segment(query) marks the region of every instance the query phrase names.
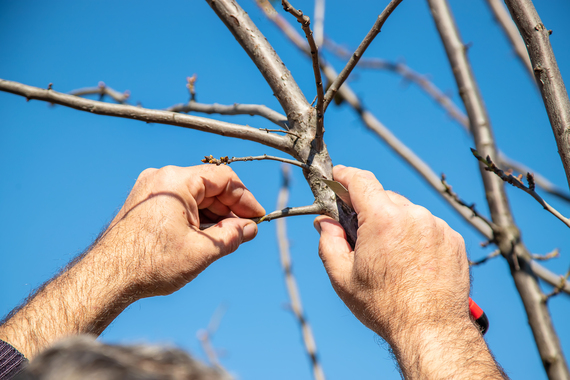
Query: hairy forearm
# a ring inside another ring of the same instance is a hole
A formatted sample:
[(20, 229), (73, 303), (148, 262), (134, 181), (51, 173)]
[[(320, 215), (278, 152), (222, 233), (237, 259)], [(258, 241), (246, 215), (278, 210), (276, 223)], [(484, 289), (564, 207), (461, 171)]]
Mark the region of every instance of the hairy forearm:
[(440, 322), (431, 326), (419, 325), (403, 333), (391, 344), (393, 352), (399, 364), (403, 377), (407, 379), (458, 378), (505, 379), (507, 377), (495, 361), (477, 327), (471, 321), (467, 320), (459, 323), (449, 324)]
[(98, 335), (111, 323), (114, 318), (136, 299), (136, 293), (123, 286), (128, 281), (128, 274), (117, 265), (115, 257), (104, 242), (100, 242), (73, 266), (59, 275), (46, 285), (25, 305), (0, 327), (0, 338), (16, 348), (29, 359), (56, 340), (66, 336), (82, 333), (89, 333)]

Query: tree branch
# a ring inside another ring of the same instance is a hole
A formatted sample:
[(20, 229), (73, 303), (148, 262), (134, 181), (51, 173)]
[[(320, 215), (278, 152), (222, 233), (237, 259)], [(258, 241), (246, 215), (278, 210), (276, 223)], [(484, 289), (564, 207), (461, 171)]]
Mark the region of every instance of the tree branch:
[(75, 90), (68, 93), (71, 95), (78, 96), (82, 96), (96, 94), (100, 95), (100, 100), (103, 100), (103, 96), (108, 96), (120, 104), (126, 104), (127, 100), (130, 96), (130, 92), (128, 90), (122, 93), (118, 92), (110, 87), (108, 87), (104, 82), (100, 81), (97, 87), (88, 87)]
[(305, 33), (307, 41), (309, 45), (313, 66), (314, 75), (316, 84), (317, 100), (317, 107), (316, 105), (317, 116), (316, 131), (315, 136), (316, 148), (319, 153), (323, 147), (324, 121), (324, 93), (320, 69), (318, 48), (313, 38), (312, 32), (310, 28), (310, 18), (302, 13), (303, 12), (294, 8), (287, 0), (282, 0), (282, 3), (284, 10), (292, 14), (302, 26), (302, 28)]
[(532, 65), (535, 78), (539, 86), (558, 148), (569, 186), (570, 186), (570, 101), (549, 40), (550, 32), (542, 23), (531, 1), (527, 0), (504, 0), (517, 27), (526, 44)]
[[(523, 302), (539, 353), (549, 379), (569, 378), (570, 374), (556, 333), (553, 326), (548, 309), (542, 299), (543, 295), (536, 278), (530, 266), (531, 256), (521, 240), (520, 232), (515, 224), (510, 210), (502, 181), (496, 176), (481, 168), (481, 174), (492, 219), (499, 229), (495, 235), (495, 241), (503, 256), (507, 259), (515, 284)], [(434, 21), (444, 46), (460, 93), (466, 109), (477, 149), (485, 156), (496, 156), (496, 150), (489, 118), (475, 80), (458, 30), (446, 0), (428, 0)]]
[(61, 105), (79, 110), (96, 114), (119, 117), (144, 121), (148, 123), (155, 123), (171, 125), (202, 131), (225, 136), (239, 138), (260, 143), (288, 153), (292, 151), (292, 142), (284, 136), (263, 132), (256, 128), (193, 116), (166, 111), (149, 109), (128, 105), (112, 104), (83, 98), (58, 92), (50, 89), (43, 89), (14, 82), (0, 79), (0, 90), (22, 96), (28, 100), (35, 99)]
[(550, 298), (559, 294), (564, 288), (568, 281), (567, 281), (570, 276), (570, 268), (564, 276), (561, 275), (559, 280), (559, 284), (552, 290), (552, 292), (544, 296), (544, 302), (547, 302)]
[[(281, 265), (284, 272), (286, 285), (291, 305), (291, 308), (300, 326), (304, 344), (311, 363), (315, 380), (324, 380), (325, 376), (317, 355), (317, 349), (314, 337), (310, 326), (304, 314), (301, 299), (295, 278), (292, 271), (291, 262), (291, 256), (289, 250), (289, 242), (287, 236), (285, 219), (280, 219), (276, 221), (276, 231), (279, 248)], [(289, 167), (284, 165), (282, 168), (283, 180), (283, 184), (279, 192), (276, 209), (281, 209), (285, 207), (288, 201), (289, 195), (289, 185), (290, 181), (289, 174)]]
[[(207, 0), (207, 2), (230, 31), (254, 63), (267, 82), (289, 118), (295, 113), (304, 112), (309, 106), (307, 101), (288, 69), (264, 36), (242, 8), (233, 0)], [(292, 128), (297, 127), (292, 124)]]
[[(411, 150), (400, 141), (371, 113), (365, 109), (360, 100), (347, 84), (339, 89), (338, 93), (359, 115), (364, 125), (378, 135), (394, 152), (405, 160), (437, 193), (441, 195), (444, 199), (463, 219), (488, 240), (493, 240), (493, 232), (486, 223), (472, 217), (471, 213), (456, 203), (451, 196), (445, 194), (445, 190), (436, 173)], [(304, 40), (289, 23), (276, 12), (268, 0), (257, 0), (258, 4), (265, 14), (293, 43), (299, 49), (309, 56), (308, 46)], [(558, 283), (558, 275), (532, 260), (529, 265), (534, 273), (546, 282), (554, 286)], [(332, 81), (338, 76), (334, 68), (321, 59), (321, 68), (327, 80)], [(570, 295), (570, 283), (563, 290)]]
[(513, 48), (516, 55), (519, 59), (532, 79), (533, 83), (537, 84), (534, 79), (534, 74), (527, 50), (515, 24), (513, 22), (504, 4), (501, 0), (486, 0), (493, 13), (494, 17), (501, 27), (509, 40)]
[(226, 156), (219, 159), (214, 158), (212, 155), (208, 156), (201, 160), (204, 163), (220, 165), (225, 164), (229, 165), (233, 162), (241, 162), (259, 160), (272, 160), (290, 164), (306, 169), (310, 169), (310, 166), (301, 162), (295, 160), (271, 156), (265, 154), (261, 156), (234, 157), (230, 158)]
[(380, 32), (383, 25), (387, 19), (395, 9), (401, 2), (403, 0), (392, 0), (378, 17), (371, 29), (351, 57), (341, 72), (332, 83), (326, 93), (324, 100), (324, 106), (323, 111), (325, 111), (339, 89), (348, 77), (370, 44)]
[(324, 29), (325, 7), (325, 0), (315, 0), (314, 16), (315, 20), (314, 33), (314, 37), (316, 45), (320, 48), (323, 44), (324, 38)]
[(475, 261), (473, 261), (469, 260), (469, 265), (472, 266), (477, 266), (482, 264), (493, 258), (500, 256), (501, 252), (499, 249), (497, 249), (490, 254), (479, 260)]
[(536, 193), (533, 175), (527, 172), (527, 178), (529, 185), (527, 188), (522, 182), (522, 173), (520, 178), (515, 177), (511, 174), (507, 174), (494, 163), (488, 155), (486, 159), (480, 156), (477, 150), (471, 149), (472, 153), (479, 161), (485, 165), (485, 170), (495, 173), (500, 178), (504, 181), (522, 190), (533, 197), (539, 203), (543, 206), (543, 208), (552, 214), (560, 220), (567, 226), (570, 227), (570, 219), (565, 217), (558, 211), (550, 205)]
[(185, 104), (178, 104), (166, 109), (166, 111), (186, 113), (193, 112), (197, 112), (211, 114), (234, 115), (240, 115), (247, 114), (253, 116), (255, 115), (263, 117), (288, 131), (289, 127), (287, 117), (275, 111), (264, 105), (250, 104), (240, 104), (236, 103), (232, 105), (208, 104), (198, 103), (194, 101), (191, 101)]

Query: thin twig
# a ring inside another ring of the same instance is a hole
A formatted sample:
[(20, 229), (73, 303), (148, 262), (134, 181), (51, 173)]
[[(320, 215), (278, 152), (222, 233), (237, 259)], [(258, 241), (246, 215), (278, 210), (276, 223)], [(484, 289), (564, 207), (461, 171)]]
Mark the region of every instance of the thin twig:
[(196, 88), (195, 84), (197, 80), (197, 74), (193, 74), (191, 77), (187, 77), (187, 82), (186, 86), (189, 91), (190, 95), (190, 102), (192, 102), (196, 101)]
[(210, 363), (217, 368), (225, 372), (225, 369), (221, 366), (216, 350), (215, 350), (211, 341), (213, 336), (217, 330), (222, 319), (227, 309), (226, 304), (220, 304), (212, 316), (207, 327), (198, 331), (197, 333), (197, 337), (201, 343), (203, 349)]
[(199, 117), (161, 110), (149, 109), (129, 105), (113, 104), (83, 98), (54, 91), (26, 85), (16, 82), (0, 79), (0, 90), (22, 96), (28, 100), (35, 99), (61, 105), (82, 111), (97, 114), (138, 120), (150, 123), (155, 123), (171, 125), (198, 130), (215, 134), (244, 139), (260, 143), (288, 153), (292, 152), (292, 142), (288, 138), (275, 134), (262, 132), (256, 128)]
[(547, 254), (542, 255), (538, 254), (533, 254), (532, 256), (533, 260), (542, 261), (550, 260), (550, 259), (559, 257), (560, 254), (560, 250), (557, 248)]
[(318, 48), (314, 40), (312, 32), (310, 28), (310, 18), (302, 13), (303, 12), (294, 8), (287, 0), (282, 0), (282, 3), (284, 10), (292, 14), (302, 26), (305, 35), (310, 48), (310, 52), (312, 59), (314, 75), (316, 84), (317, 98), (317, 107), (316, 105), (317, 118), (315, 138), (316, 147), (317, 151), (321, 151), (324, 145), (323, 143), (324, 125), (324, 93), (320, 69)]
[(339, 89), (350, 74), (370, 44), (380, 32), (383, 25), (387, 19), (395, 9), (401, 2), (403, 0), (392, 0), (378, 17), (371, 29), (351, 57), (341, 72), (332, 83), (325, 94), (324, 101), (323, 112), (325, 111)]
[[(99, 100), (103, 100), (104, 96), (108, 96), (120, 104), (127, 104), (127, 101), (130, 96), (130, 92), (128, 90), (122, 93), (119, 92), (106, 85), (102, 80), (97, 87), (88, 87), (75, 90), (69, 92), (70, 95), (79, 96), (83, 96), (97, 94), (101, 96)], [(51, 86), (49, 89), (51, 90)]]
[(268, 133), (272, 132), (277, 133), (283, 133), (294, 136), (298, 138), (302, 137), (298, 134), (290, 131), (284, 130), (279, 130), (263, 128), (259, 128), (260, 131), (263, 131)]
[(493, 231), (496, 227), (493, 222), (477, 212), (475, 208), (475, 204), (473, 203), (469, 205), (459, 198), (459, 196), (452, 190), (452, 186), (447, 183), (445, 174), (441, 173), (441, 182), (443, 185), (445, 190), (444, 191), (452, 197), (454, 201), (463, 206), (469, 209), (473, 214), (473, 216), (482, 219)]
[(240, 104), (236, 103), (232, 105), (224, 105), (216, 103), (212, 104), (208, 104), (198, 103), (194, 101), (191, 101), (185, 104), (178, 104), (166, 109), (166, 111), (187, 113), (192, 112), (197, 112), (209, 114), (236, 115), (243, 115), (245, 114), (253, 116), (255, 115), (263, 117), (286, 130), (290, 128), (286, 117), (278, 112), (271, 109), (264, 105), (250, 104)]
[(535, 85), (534, 74), (528, 53), (520, 34), (509, 13), (505, 6), (503, 1), (499, 0), (486, 0), (493, 13), (494, 17), (501, 27), (509, 40), (513, 48), (516, 55), (525, 68), (530, 77)]
[(203, 157), (205, 158), (201, 160), (204, 163), (219, 165), (228, 165), (234, 162), (241, 162), (259, 160), (271, 160), (278, 161), (301, 167), (301, 168), (308, 169), (310, 168), (310, 166), (299, 161), (267, 155), (265, 154), (261, 156), (233, 157), (230, 159), (226, 156), (221, 157), (218, 159), (214, 158), (212, 155)]
[(536, 201), (542, 205), (544, 209), (551, 213), (569, 227), (570, 227), (570, 218), (565, 217), (561, 213), (546, 202), (535, 190), (534, 178), (531, 173), (527, 173), (528, 186), (525, 186), (522, 181), (522, 174), (518, 177), (506, 173), (493, 162), (489, 155), (485, 160), (476, 149), (471, 149), (472, 153), (479, 161), (485, 165), (485, 170), (495, 173), (500, 178), (504, 181), (522, 190), (533, 197)]
[(501, 251), (498, 249), (497, 249), (490, 254), (480, 260), (474, 261), (469, 260), (469, 265), (472, 266), (477, 266), (482, 264), (493, 258), (500, 256)]
[[(310, 326), (307, 319), (304, 315), (301, 299), (296, 280), (292, 272), (291, 259), (286, 229), (286, 219), (281, 219), (276, 221), (276, 230), (280, 254), (281, 265), (284, 272), (286, 285), (291, 305), (291, 308), (300, 326), (304, 344), (308, 357), (310, 358), (315, 380), (324, 380), (325, 376), (317, 356), (317, 349), (314, 337)], [(282, 165), (283, 184), (279, 192), (276, 209), (281, 209), (285, 207), (288, 201), (289, 195), (289, 186), (290, 182), (288, 166)]]
[(546, 302), (552, 297), (558, 295), (564, 288), (567, 284), (568, 283), (568, 279), (570, 276), (570, 268), (564, 276), (561, 275), (559, 280), (559, 284), (552, 290), (552, 292), (544, 296), (543, 300)]
[[(252, 218), (250, 219), (258, 224), (264, 222), (268, 222), (276, 219), (293, 216), (308, 215), (321, 215), (325, 213), (324, 208), (319, 204), (316, 203), (311, 205), (306, 206), (294, 207), (287, 207), (283, 209), (274, 211), (261, 217)], [(200, 231), (211, 227), (218, 223), (200, 223)]]

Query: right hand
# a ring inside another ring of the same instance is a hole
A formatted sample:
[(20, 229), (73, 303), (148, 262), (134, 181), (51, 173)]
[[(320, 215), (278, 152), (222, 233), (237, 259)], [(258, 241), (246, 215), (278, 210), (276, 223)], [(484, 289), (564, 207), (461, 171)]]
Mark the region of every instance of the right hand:
[(315, 226), (320, 233), (319, 253), (335, 291), (361, 322), (381, 336), (392, 345), (409, 339), (411, 331), (420, 332), (442, 328), (449, 325), (470, 323), (468, 302), (469, 292), (469, 269), (463, 239), (442, 220), (434, 216), (425, 208), (412, 203), (404, 197), (384, 189), (372, 173), (338, 165), (333, 170), (334, 179), (344, 185), (349, 191), (354, 209), (358, 216), (358, 228), (356, 245), (353, 251), (347, 241), (345, 232), (338, 222), (329, 217), (320, 216), (315, 219)]

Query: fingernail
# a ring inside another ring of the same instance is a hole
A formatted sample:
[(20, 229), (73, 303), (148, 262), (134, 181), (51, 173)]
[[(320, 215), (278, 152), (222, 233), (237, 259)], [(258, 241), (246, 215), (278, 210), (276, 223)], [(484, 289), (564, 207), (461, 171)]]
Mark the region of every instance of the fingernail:
[(347, 166), (341, 165), (343, 164), (339, 164), (335, 166), (336, 168), (341, 169), (345, 168)]
[(243, 234), (243, 242), (247, 242), (252, 240), (257, 235), (258, 227), (257, 229), (257, 224), (252, 222), (253, 223), (249, 223), (244, 227)]
[(321, 232), (321, 227), (320, 223), (318, 219), (315, 219), (313, 224), (315, 229), (316, 229), (320, 236)]

